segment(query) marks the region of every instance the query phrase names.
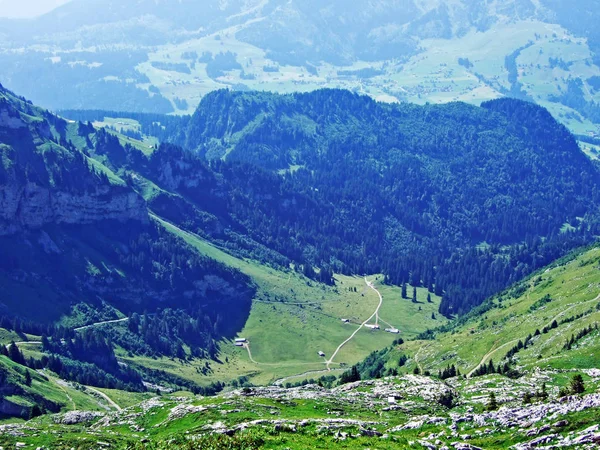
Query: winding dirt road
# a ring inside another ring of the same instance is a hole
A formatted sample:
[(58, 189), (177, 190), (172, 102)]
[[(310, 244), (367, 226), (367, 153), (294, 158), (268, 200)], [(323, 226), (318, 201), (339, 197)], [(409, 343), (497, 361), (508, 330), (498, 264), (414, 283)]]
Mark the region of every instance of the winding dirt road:
[(99, 322), (84, 326), (80, 327), (74, 328), (74, 331), (83, 331), (83, 330), (103, 325), (108, 324), (113, 324), (125, 322), (129, 320), (129, 318), (121, 318), (123, 319), (119, 319), (106, 321)]
[(94, 388), (85, 385), (85, 389), (90, 391), (98, 395), (108, 402), (109, 406), (110, 405), (118, 411), (122, 411), (122, 408), (107, 395), (104, 393)]
[[(380, 319), (383, 323), (387, 323), (379, 318), (379, 312), (383, 304), (383, 298), (381, 294), (374, 285), (365, 276), (364, 280), (368, 288), (369, 288), (376, 292), (379, 298), (379, 304), (373, 313), (368, 319), (361, 323), (359, 327), (354, 331), (350, 337), (340, 344), (328, 360), (324, 362), (326, 369), (324, 370), (309, 371), (301, 374), (292, 375), (275, 381), (274, 385), (281, 385), (288, 380), (298, 378), (307, 375), (313, 375), (329, 373), (333, 370), (335, 371), (344, 369), (331, 369), (331, 365), (334, 364), (334, 359), (344, 346), (350, 342), (358, 333), (363, 328), (374, 318), (378, 326)], [(291, 363), (287, 364), (283, 363), (260, 363), (253, 358), (249, 342), (242, 346), (247, 350), (250, 361), (256, 365), (265, 366), (281, 367), (290, 366), (310, 366), (318, 363)]]
[(358, 327), (356, 331), (347, 339), (341, 344), (338, 347), (332, 355), (330, 359), (326, 363), (327, 370), (330, 370), (330, 366), (333, 362), (334, 359), (341, 349), (356, 336), (357, 333), (364, 327), (375, 317), (378, 324), (379, 316), (379, 311), (383, 303), (383, 298), (381, 294), (374, 286), (372, 282), (368, 281), (366, 277), (364, 279), (367, 286), (376, 292), (380, 300), (378, 305), (374, 313)]

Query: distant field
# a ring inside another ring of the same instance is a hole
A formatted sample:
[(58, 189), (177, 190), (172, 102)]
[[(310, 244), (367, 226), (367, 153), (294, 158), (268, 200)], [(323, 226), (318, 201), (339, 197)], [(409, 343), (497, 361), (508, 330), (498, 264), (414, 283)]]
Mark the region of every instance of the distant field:
[[(598, 131), (598, 127), (576, 111), (560, 103), (553, 103), (549, 97), (564, 92), (568, 79), (574, 75), (584, 80), (600, 75), (600, 69), (592, 63), (592, 54), (585, 40), (573, 37), (560, 26), (530, 20), (527, 25), (511, 23), (498, 24), (485, 32), (471, 31), (460, 38), (423, 40), (420, 44), (421, 52), (407, 60), (357, 61), (350, 66), (339, 67), (326, 63), (318, 63), (311, 68), (295, 66), (279, 65), (268, 58), (264, 50), (236, 39), (237, 26), (199, 39), (159, 47), (149, 55), (149, 60), (137, 66), (137, 70), (150, 78), (150, 84), (138, 86), (144, 88), (157, 87), (162, 94), (178, 106), (177, 114), (192, 113), (204, 95), (213, 90), (224, 88), (274, 91), (283, 93), (308, 91), (326, 87), (349, 89), (385, 102), (406, 101), (418, 103), (441, 103), (460, 101), (476, 104), (507, 94), (512, 89), (505, 59), (520, 49), (516, 56), (517, 80), (528, 97), (546, 107), (576, 134)], [(239, 67), (213, 74), (200, 56), (206, 53), (214, 54), (233, 52)], [(584, 91), (587, 101), (600, 101), (600, 95), (585, 85)], [(459, 64), (459, 59), (468, 58), (469, 64)], [(191, 61), (189, 54), (199, 55), (198, 60)], [(362, 76), (360, 70), (368, 70), (368, 76)]]
[(149, 154), (149, 149), (159, 143), (155, 137), (142, 135), (143, 140), (141, 142), (125, 135), (126, 132), (134, 132), (141, 133), (141, 126), (139, 122), (135, 120), (127, 118), (115, 118), (105, 117), (103, 122), (96, 121), (92, 124), (98, 128), (104, 128), (106, 127), (117, 131), (121, 144), (128, 144), (140, 149), (143, 153)]

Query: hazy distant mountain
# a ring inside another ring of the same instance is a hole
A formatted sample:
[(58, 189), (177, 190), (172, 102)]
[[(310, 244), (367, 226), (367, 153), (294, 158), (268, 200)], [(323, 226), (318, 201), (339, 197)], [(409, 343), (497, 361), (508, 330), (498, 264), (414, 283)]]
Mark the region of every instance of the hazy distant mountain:
[(0, 17), (21, 18), (31, 18), (40, 16), (51, 11), (57, 7), (68, 2), (70, 0), (25, 0), (17, 2), (13, 0), (0, 0)]
[(160, 0), (75, 0), (31, 22), (0, 20), (0, 63), (4, 69), (0, 81), (50, 108), (92, 108), (162, 112), (191, 113), (205, 94), (219, 88), (270, 90), (285, 92), (311, 90), (322, 87), (340, 87), (355, 90), (385, 101), (442, 102), (460, 100), (475, 103), (505, 95), (533, 100), (543, 105), (578, 134), (595, 133), (600, 122), (600, 69), (597, 65), (600, 42), (597, 26), (600, 2), (593, 0), (578, 1), (575, 5), (559, 0), (489, 0), (484, 3), (464, 0), (363, 0), (359, 1), (285, 0), (172, 1)]

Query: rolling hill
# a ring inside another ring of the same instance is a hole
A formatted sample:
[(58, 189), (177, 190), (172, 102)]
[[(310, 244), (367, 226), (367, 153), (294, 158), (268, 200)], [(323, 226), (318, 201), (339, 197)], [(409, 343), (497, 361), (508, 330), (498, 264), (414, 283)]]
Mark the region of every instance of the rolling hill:
[(290, 1), (272, 0), (192, 2), (75, 0), (33, 21), (0, 20), (0, 61), (4, 67), (1, 82), (47, 108), (58, 109), (97, 109), (129, 111), (192, 113), (204, 95), (220, 88), (285, 92), (310, 91), (325, 87), (347, 88), (388, 102), (443, 103), (459, 100), (475, 104), (506, 95), (531, 100), (547, 108), (576, 134), (589, 137), (598, 134), (598, 61), (597, 6), (593, 0), (580, 1), (573, 8), (555, 0), (495, 0), (486, 3), (455, 0), (433, 0), (425, 2), (390, 0), (348, 2)]
[[(424, 286), (439, 295), (445, 292), (441, 313), (462, 314), (506, 283), (515, 282), (523, 272), (551, 262), (571, 238), (584, 241), (595, 234), (594, 213), (582, 198), (595, 202), (597, 171), (580, 150), (570, 134), (542, 108), (520, 101), (506, 99), (484, 103), (480, 108), (458, 103), (441, 106), (387, 105), (348, 92), (323, 90), (308, 94), (280, 95), (220, 91), (207, 96), (188, 124), (185, 146), (210, 160), (227, 160), (221, 170), (226, 179), (250, 192), (260, 189), (247, 207), (236, 192), (230, 206), (253, 238), (292, 259), (345, 273), (385, 273), (394, 284), (406, 282)], [(284, 183), (251, 171), (239, 177), (239, 167), (257, 166), (284, 177)], [(566, 222), (575, 224), (586, 215), (583, 235), (563, 233)], [(468, 281), (474, 272), (479, 274), (477, 284)], [(257, 215), (262, 211), (268, 215), (269, 221)], [(553, 237), (543, 242), (531, 237)], [(273, 201), (263, 198), (270, 191)], [(310, 218), (320, 217), (318, 225)], [(284, 207), (292, 202), (294, 209)]]

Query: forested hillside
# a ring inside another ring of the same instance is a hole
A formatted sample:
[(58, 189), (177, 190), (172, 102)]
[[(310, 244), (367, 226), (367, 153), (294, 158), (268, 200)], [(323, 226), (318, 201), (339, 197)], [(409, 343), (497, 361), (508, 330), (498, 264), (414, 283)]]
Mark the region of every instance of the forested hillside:
[[(166, 230), (150, 215), (146, 201), (94, 155), (105, 153), (110, 136), (87, 125), (66, 122), (0, 87), (0, 255), (0, 327), (19, 333), (44, 334), (50, 338), (44, 349), (56, 357), (26, 362), (32, 368), (48, 367), (65, 378), (87, 381), (98, 386), (144, 388), (139, 374), (119, 366), (112, 355), (113, 345), (103, 334), (74, 335), (73, 328), (103, 321), (117, 320), (135, 314), (127, 335), (114, 338), (121, 347), (138, 354), (186, 357), (184, 352), (215, 358), (220, 338), (238, 333), (247, 319), (254, 287), (246, 276), (192, 250), (182, 240)], [(114, 138), (123, 155), (128, 151)]]
[[(85, 379), (97, 385), (142, 389), (140, 376), (121, 368), (111, 354), (116, 347), (132, 356), (211, 360), (219, 359), (219, 340), (240, 331), (247, 320), (256, 282), (238, 272), (243, 257), (283, 273), (294, 268), (310, 288), (313, 280), (337, 288), (334, 274), (356, 275), (382, 273), (386, 283), (425, 289), (442, 298), (440, 312), (448, 317), (467, 313), (489, 296), (597, 236), (598, 175), (594, 164), (582, 153), (568, 131), (540, 107), (519, 100), (496, 100), (477, 107), (456, 103), (443, 106), (388, 105), (345, 91), (327, 90), (291, 95), (219, 91), (207, 96), (191, 120), (165, 121), (163, 138), (183, 145), (147, 146), (107, 129), (98, 129), (87, 123), (67, 122), (2, 89), (2, 238), (3, 322), (10, 330), (47, 336), (43, 349), (54, 357), (41, 364), (72, 380)], [(238, 258), (227, 267), (190, 248), (202, 237)], [(74, 335), (74, 327), (112, 320), (128, 321), (125, 328)], [(199, 389), (193, 382), (144, 369), (145, 376)], [(149, 125), (155, 122), (150, 116), (138, 117)], [(30, 367), (39, 368), (41, 362), (27, 361)], [(269, 296), (267, 283), (260, 294)], [(110, 358), (96, 360), (101, 353)]]
[[(575, 370), (597, 371), (600, 340), (598, 330), (600, 315), (600, 296), (598, 290), (600, 247), (596, 244), (586, 248), (580, 249), (538, 271), (533, 275), (490, 298), (482, 305), (458, 320), (423, 334), (414, 339), (375, 353), (342, 378), (348, 378), (353, 372), (364, 379), (381, 377), (387, 374), (426, 372), (443, 379), (456, 379), (463, 375), (470, 378), (497, 375), (506, 379), (519, 379), (528, 373), (539, 371), (552, 371), (558, 374)], [(533, 393), (529, 397), (529, 401), (542, 400)]]
[(598, 175), (592, 163), (583, 155), (572, 136), (543, 109), (521, 101), (507, 99), (488, 102), (479, 108), (457, 103), (444, 106), (384, 105), (345, 91), (324, 91), (284, 96), (270, 94), (218, 92), (207, 96), (189, 123), (186, 146), (208, 159), (216, 172), (222, 174), (236, 192), (228, 208), (255, 239), (291, 258), (349, 273), (385, 273), (391, 282), (423, 285), (444, 295), (443, 314), (463, 314), (488, 296), (597, 234)]
[[(188, 230), (202, 234), (236, 252), (285, 266), (291, 260), (305, 267), (311, 277), (311, 265), (323, 269), (319, 278), (327, 282), (330, 273), (385, 273), (391, 283), (422, 285), (443, 297), (442, 314), (463, 314), (492, 294), (579, 245), (592, 241), (597, 233), (598, 174), (565, 127), (558, 124), (546, 110), (522, 101), (507, 99), (484, 103), (481, 108), (455, 103), (443, 106), (387, 105), (345, 91), (325, 90), (307, 94), (282, 95), (220, 91), (207, 96), (191, 119), (176, 122), (165, 120), (160, 132), (162, 139), (183, 146), (186, 150), (164, 145), (148, 156), (108, 156), (114, 170), (141, 174), (159, 189), (138, 186), (154, 210)], [(108, 112), (69, 113), (72, 118), (103, 121)], [(139, 116), (140, 127), (147, 132), (161, 119)]]

